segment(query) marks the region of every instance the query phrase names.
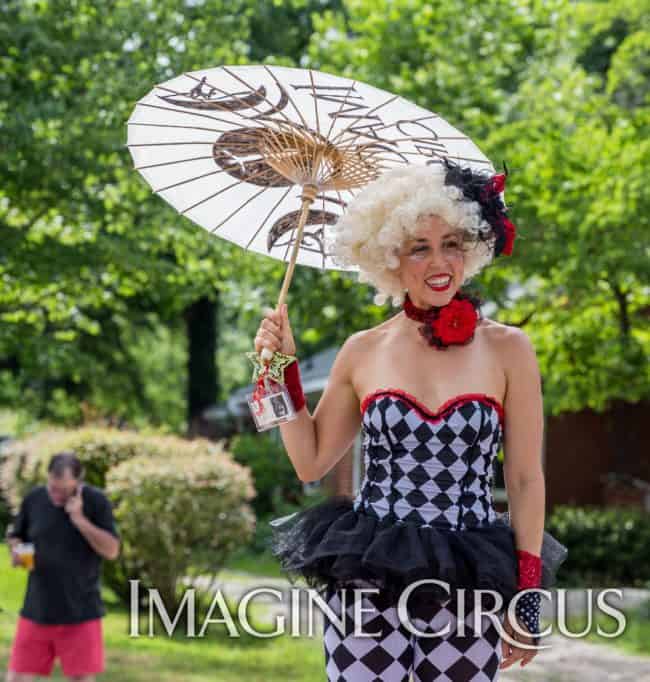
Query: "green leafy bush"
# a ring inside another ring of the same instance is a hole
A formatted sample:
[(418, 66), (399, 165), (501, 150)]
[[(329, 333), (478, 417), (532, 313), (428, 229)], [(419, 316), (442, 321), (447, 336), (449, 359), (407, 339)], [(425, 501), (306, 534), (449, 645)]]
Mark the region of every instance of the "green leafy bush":
[(558, 572), (558, 583), (564, 586), (587, 586), (602, 587), (609, 586), (650, 587), (650, 514), (641, 510), (617, 507), (600, 508), (595, 506), (575, 507), (561, 505), (555, 507), (546, 524), (546, 529), (569, 549), (568, 557)]
[(230, 444), (230, 450), (235, 460), (241, 464), (250, 468), (253, 478), (256, 492), (256, 496), (252, 504), (257, 516), (263, 517), (275, 511), (280, 502), (299, 504), (303, 496), (303, 487), (282, 444), (274, 440), (267, 434), (241, 434), (234, 437)]
[(246, 554), (259, 555), (268, 553), (272, 532), (268, 522), (272, 518), (284, 516), (324, 500), (328, 496), (325, 490), (317, 488), (308, 494), (304, 492), (304, 486), (298, 477), (282, 443), (275, 440), (267, 434), (239, 434), (232, 439), (230, 448), (236, 461), (250, 468), (253, 477), (256, 494), (253, 504), (257, 519), (257, 523), (253, 539), (242, 551)]
[(115, 515), (121, 532), (123, 545), (119, 562), (124, 588), (128, 579), (140, 578), (143, 588), (157, 588), (166, 604), (175, 606), (179, 579), (192, 573), (217, 573), (235, 550), (250, 540), (255, 526), (255, 516), (248, 502), (254, 495), (250, 472), (235, 462), (220, 446), (205, 440), (180, 441), (174, 452), (161, 453), (157, 456), (143, 455), (124, 462), (107, 473), (107, 491), (115, 505)]

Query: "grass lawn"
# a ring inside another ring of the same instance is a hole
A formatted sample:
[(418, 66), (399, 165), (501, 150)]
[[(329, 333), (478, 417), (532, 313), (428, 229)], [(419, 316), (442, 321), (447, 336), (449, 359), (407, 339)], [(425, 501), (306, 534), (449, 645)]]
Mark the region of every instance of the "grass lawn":
[(286, 577), (281, 571), (279, 562), (276, 558), (269, 554), (253, 554), (245, 548), (230, 556), (226, 568), (230, 570), (243, 571), (258, 575), (281, 578)]
[[(222, 682), (241, 680), (248, 682), (312, 681), (325, 678), (322, 639), (317, 633), (314, 637), (293, 637), (286, 635), (264, 638), (252, 636), (238, 626), (239, 637), (229, 637), (224, 626), (216, 623), (209, 625), (205, 638), (187, 639), (182, 632), (170, 639), (161, 628), (162, 634), (151, 638), (144, 635), (136, 639), (129, 636), (129, 613), (109, 602), (107, 616), (103, 619), (107, 657), (107, 671), (100, 679), (113, 682)], [(0, 664), (0, 678), (4, 675), (17, 617), (23, 599), (26, 576), (25, 570), (10, 567), (6, 545), (0, 545)], [(265, 629), (255, 621), (255, 608), (250, 607), (250, 622), (257, 631)], [(56, 672), (50, 679), (58, 682), (65, 679), (61, 674), (57, 663)], [(146, 625), (143, 621), (141, 632), (146, 632)], [(217, 609), (212, 617), (220, 617)], [(199, 619), (197, 632), (203, 623)]]

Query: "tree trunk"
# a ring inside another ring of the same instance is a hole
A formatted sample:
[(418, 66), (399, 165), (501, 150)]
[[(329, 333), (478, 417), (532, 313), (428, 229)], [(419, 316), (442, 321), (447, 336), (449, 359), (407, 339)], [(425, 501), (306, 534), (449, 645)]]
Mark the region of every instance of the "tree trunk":
[(615, 283), (611, 284), (619, 309), (619, 326), (623, 343), (628, 343), (630, 334), (630, 324), (628, 304), (628, 299), (627, 294)]
[(218, 296), (213, 300), (205, 296), (190, 304), (184, 312), (188, 342), (188, 383), (187, 406), (187, 437), (205, 436), (210, 435), (208, 425), (202, 416), (204, 409), (213, 404), (218, 393), (218, 372), (216, 360)]

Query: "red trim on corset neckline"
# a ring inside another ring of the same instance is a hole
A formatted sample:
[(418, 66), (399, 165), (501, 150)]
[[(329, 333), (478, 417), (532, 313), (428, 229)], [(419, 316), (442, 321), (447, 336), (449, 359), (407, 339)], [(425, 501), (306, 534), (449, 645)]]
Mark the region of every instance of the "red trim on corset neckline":
[(433, 411), (411, 394), (401, 389), (388, 388), (386, 389), (378, 389), (366, 395), (363, 399), (360, 405), (360, 410), (362, 415), (367, 409), (370, 403), (380, 395), (394, 395), (405, 399), (415, 407), (428, 420), (439, 421), (450, 408), (460, 402), (467, 402), (473, 400), (477, 400), (486, 402), (495, 408), (499, 416), (499, 420), (503, 426), (505, 422), (505, 410), (503, 405), (496, 397), (483, 393), (461, 393), (447, 400), (439, 407)]

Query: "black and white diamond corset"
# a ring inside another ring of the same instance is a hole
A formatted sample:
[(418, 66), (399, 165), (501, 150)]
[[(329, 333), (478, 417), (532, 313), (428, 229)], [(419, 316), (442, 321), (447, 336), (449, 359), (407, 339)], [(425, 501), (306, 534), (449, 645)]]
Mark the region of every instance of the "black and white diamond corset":
[(486, 394), (468, 393), (454, 396), (433, 413), (408, 392), (395, 389), (383, 389), (367, 395), (361, 403), (365, 476), (354, 501), (354, 508), (377, 517), (413, 523), (418, 525), (461, 530), (492, 522), (496, 516), (492, 499), (493, 464), (502, 442), (505, 409), (497, 399)]
[[(447, 582), (451, 590), (460, 588), (497, 590), (507, 604), (517, 591), (518, 570), (515, 535), (507, 514), (495, 512), (492, 495), (493, 464), (502, 443), (505, 426), (504, 407), (495, 397), (478, 393), (465, 393), (452, 398), (433, 412), (408, 393), (397, 389), (380, 389), (366, 396), (361, 403), (365, 473), (357, 496), (337, 495), (281, 518), (269, 521), (273, 530), (270, 548), (291, 581), (302, 575), (310, 587), (319, 588), (362, 581), (381, 587), (394, 598), (413, 581), (434, 578)], [(545, 531), (542, 549), (542, 588), (553, 586), (556, 572), (568, 552), (565, 547)], [(448, 598), (437, 587), (431, 586), (436, 599)]]

